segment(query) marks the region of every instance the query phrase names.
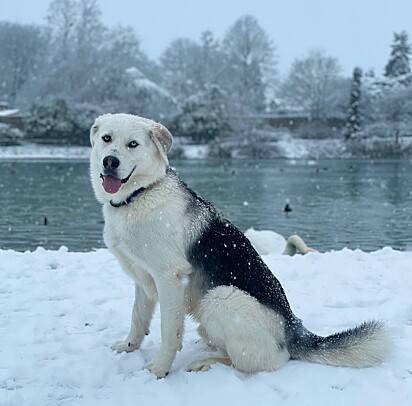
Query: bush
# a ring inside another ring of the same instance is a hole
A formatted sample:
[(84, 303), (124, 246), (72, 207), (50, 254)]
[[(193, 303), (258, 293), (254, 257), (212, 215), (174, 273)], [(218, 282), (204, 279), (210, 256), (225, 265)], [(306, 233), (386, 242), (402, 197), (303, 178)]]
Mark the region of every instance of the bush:
[(23, 133), (20, 129), (14, 128), (9, 125), (4, 123), (0, 123), (0, 145), (5, 146), (15, 145), (19, 145), (23, 139)]
[(341, 136), (341, 131), (338, 131), (338, 129), (325, 122), (317, 121), (319, 122), (312, 122), (301, 126), (296, 129), (295, 133), (297, 138), (310, 139), (329, 139), (339, 137)]
[(195, 142), (204, 143), (215, 139), (217, 136), (229, 131), (230, 129), (226, 107), (226, 99), (222, 90), (217, 86), (213, 85), (208, 87), (206, 90), (192, 96), (186, 100), (182, 107), (182, 112), (176, 118), (172, 124), (172, 130), (179, 136), (189, 137)]
[(99, 107), (88, 104), (77, 104), (70, 108), (64, 99), (56, 99), (47, 104), (32, 104), (29, 116), (26, 120), (26, 127), (27, 139), (38, 143), (55, 144), (82, 145), (89, 145), (89, 130), (95, 119), (98, 115), (103, 114)]

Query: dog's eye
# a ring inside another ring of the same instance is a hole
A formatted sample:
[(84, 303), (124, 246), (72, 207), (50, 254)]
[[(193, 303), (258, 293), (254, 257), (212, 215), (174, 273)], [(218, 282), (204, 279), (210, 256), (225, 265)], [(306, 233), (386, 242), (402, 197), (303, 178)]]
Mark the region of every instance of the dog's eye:
[(129, 148), (136, 148), (139, 144), (134, 140), (133, 140), (129, 142), (128, 147)]
[(107, 143), (111, 141), (112, 139), (111, 135), (104, 135), (103, 137), (102, 135), (102, 140)]

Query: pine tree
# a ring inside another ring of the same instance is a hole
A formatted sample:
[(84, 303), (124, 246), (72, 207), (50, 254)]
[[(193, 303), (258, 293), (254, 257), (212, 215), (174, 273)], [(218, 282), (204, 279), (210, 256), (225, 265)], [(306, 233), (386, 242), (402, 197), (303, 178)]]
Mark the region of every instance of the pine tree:
[(398, 33), (394, 33), (394, 38), (393, 43), (391, 46), (392, 50), (390, 56), (390, 58), (386, 66), (384, 75), (387, 77), (394, 78), (405, 75), (409, 74), (411, 71), (410, 66), (410, 62), (411, 46), (408, 42), (408, 35), (405, 30)]
[(358, 67), (354, 69), (353, 73), (351, 89), (348, 116), (343, 130), (343, 134), (346, 140), (355, 137), (361, 129), (360, 99), (361, 99), (361, 88), (362, 70)]

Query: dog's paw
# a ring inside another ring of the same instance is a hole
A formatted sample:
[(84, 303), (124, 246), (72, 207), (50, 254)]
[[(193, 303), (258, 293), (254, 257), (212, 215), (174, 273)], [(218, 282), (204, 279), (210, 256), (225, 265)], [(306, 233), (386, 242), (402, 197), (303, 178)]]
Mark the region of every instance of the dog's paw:
[(213, 364), (222, 364), (227, 366), (231, 366), (233, 365), (231, 360), (230, 359), (226, 357), (227, 358), (211, 358), (200, 360), (195, 361), (189, 365), (188, 369), (187, 367), (187, 372), (204, 372), (209, 370)]
[(119, 340), (121, 341), (116, 341), (116, 342), (112, 344), (111, 349), (119, 353), (124, 352), (131, 352), (139, 348), (139, 345), (135, 344), (132, 343), (126, 340), (126, 341)]
[(211, 366), (214, 362), (210, 362), (210, 360), (206, 359), (202, 359), (204, 360), (198, 360), (193, 362), (187, 367), (186, 371), (189, 372), (205, 372), (209, 370), (210, 370)]
[(159, 379), (166, 377), (169, 373), (169, 372), (168, 368), (165, 368), (160, 365), (155, 361), (151, 361), (144, 365), (143, 369), (149, 370), (152, 373), (157, 376), (158, 380)]

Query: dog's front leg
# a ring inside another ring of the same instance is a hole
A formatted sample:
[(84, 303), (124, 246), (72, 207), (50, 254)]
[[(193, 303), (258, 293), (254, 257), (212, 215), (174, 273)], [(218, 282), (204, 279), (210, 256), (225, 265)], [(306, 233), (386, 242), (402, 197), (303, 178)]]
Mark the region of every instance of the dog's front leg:
[(144, 338), (149, 332), (150, 322), (152, 318), (156, 302), (156, 297), (148, 296), (144, 290), (139, 284), (135, 283), (135, 299), (132, 311), (131, 326), (129, 333), (125, 340), (116, 341), (111, 347), (114, 350), (118, 352), (130, 352), (139, 348)]
[(144, 368), (149, 370), (159, 378), (165, 377), (170, 370), (172, 364), (177, 352), (181, 349), (184, 329), (184, 321), (185, 313), (184, 306), (185, 284), (181, 283), (180, 278), (156, 281), (160, 305), (161, 319), (161, 337), (162, 341), (160, 350), (155, 360), (146, 364)]

